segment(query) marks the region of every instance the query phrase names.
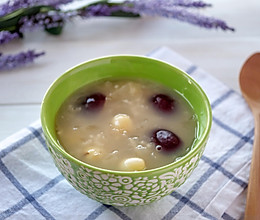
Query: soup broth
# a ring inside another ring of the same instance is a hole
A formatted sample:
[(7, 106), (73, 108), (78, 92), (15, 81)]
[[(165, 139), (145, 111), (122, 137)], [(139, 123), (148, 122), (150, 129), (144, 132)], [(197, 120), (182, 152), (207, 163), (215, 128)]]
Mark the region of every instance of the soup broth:
[(56, 116), (56, 128), (58, 140), (65, 151), (76, 158), (88, 164), (98, 167), (112, 170), (127, 171), (137, 171), (151, 169), (163, 166), (178, 160), (190, 150), (196, 138), (197, 117), (189, 103), (180, 95), (176, 92), (156, 83), (143, 80), (115, 80), (111, 81), (103, 81), (89, 84), (72, 94), (62, 105)]

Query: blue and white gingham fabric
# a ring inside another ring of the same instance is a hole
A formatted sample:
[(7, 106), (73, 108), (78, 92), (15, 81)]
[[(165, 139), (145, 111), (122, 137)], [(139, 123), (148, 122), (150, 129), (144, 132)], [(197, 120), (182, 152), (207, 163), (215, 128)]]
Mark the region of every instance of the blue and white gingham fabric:
[(121, 208), (102, 204), (92, 200), (75, 190), (61, 175), (56, 168), (46, 148), (40, 122), (38, 121), (10, 137), (0, 143), (0, 219), (15, 219), (20, 220), (27, 219), (58, 219), (115, 220), (119, 219), (130, 220), (139, 220), (178, 219), (182, 220), (193, 219), (223, 219), (230, 220), (243, 218), (246, 191), (249, 173), (254, 131), (254, 124), (252, 115), (246, 103), (240, 95), (184, 58), (167, 48), (160, 48), (148, 55), (165, 61), (179, 67), (189, 73), (202, 87), (210, 99), (213, 113), (213, 124), (209, 141), (204, 154), (198, 166), (188, 180), (176, 191), (157, 202), (145, 206)]

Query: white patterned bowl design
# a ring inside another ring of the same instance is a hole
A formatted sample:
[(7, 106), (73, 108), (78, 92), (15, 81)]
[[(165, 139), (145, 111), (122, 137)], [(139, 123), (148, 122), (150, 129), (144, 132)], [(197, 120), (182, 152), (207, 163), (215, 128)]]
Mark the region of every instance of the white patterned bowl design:
[(177, 167), (173, 167), (166, 170), (163, 169), (159, 172), (152, 172), (147, 175), (137, 173), (133, 176), (126, 172), (121, 174), (113, 173), (89, 168), (83, 165), (79, 166), (70, 161), (64, 157), (58, 152), (53, 149), (50, 144), (47, 145), (57, 167), (62, 174), (73, 187), (90, 198), (105, 204), (117, 206), (132, 206), (148, 204), (158, 200), (171, 193), (181, 185), (182, 185), (192, 172), (197, 165), (204, 150), (204, 147), (188, 160)]

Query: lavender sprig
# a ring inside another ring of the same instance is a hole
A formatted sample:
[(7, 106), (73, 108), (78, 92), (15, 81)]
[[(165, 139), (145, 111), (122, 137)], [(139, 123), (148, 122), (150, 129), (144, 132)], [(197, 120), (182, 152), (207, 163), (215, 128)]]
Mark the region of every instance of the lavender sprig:
[(213, 5), (204, 2), (202, 1), (198, 1), (182, 0), (175, 0), (175, 1), (174, 5), (179, 6), (186, 7), (199, 8), (203, 8), (210, 7)]
[(173, 18), (182, 21), (186, 22), (202, 27), (209, 29), (214, 28), (219, 28), (223, 30), (227, 30), (234, 31), (234, 28), (230, 27), (223, 21), (222, 20), (211, 17), (203, 16), (197, 13), (190, 11), (185, 8), (178, 6), (176, 6), (176, 0), (167, 1), (167, 2), (163, 0), (136, 0), (132, 1), (128, 1), (127, 4), (131, 4), (133, 6), (125, 9), (127, 10), (134, 13), (138, 13), (142, 15), (158, 16), (162, 17)]
[(3, 70), (8, 70), (19, 67), (24, 66), (28, 64), (33, 62), (36, 58), (45, 54), (44, 52), (37, 53), (33, 50), (27, 50), (29, 51), (19, 53), (14, 55), (2, 55), (4, 54), (0, 53), (0, 71)]
[(0, 45), (7, 43), (10, 41), (12, 41), (12, 40), (17, 38), (20, 36), (16, 33), (12, 33), (8, 31), (0, 31)]
[[(120, 3), (111, 3), (107, 1), (100, 1), (75, 10), (68, 11), (64, 11), (47, 6), (35, 6), (31, 8), (25, 8), (16, 15), (16, 18), (8, 22), (9, 26), (7, 26), (5, 20), (10, 18), (0, 17), (0, 30), (11, 30), (18, 33), (22, 36), (22, 33), (28, 30), (43, 28), (52, 34), (60, 34), (64, 23), (70, 20), (74, 17), (79, 16), (83, 18), (102, 16), (134, 17), (141, 15), (148, 15), (173, 18), (206, 28), (219, 28), (223, 30), (229, 30), (234, 31), (234, 29), (228, 26), (224, 21), (206, 16), (204, 16), (187, 9), (194, 8), (192, 9), (208, 7), (212, 5), (202, 2), (204, 1), (182, 0), (130, 0)], [(21, 2), (17, 0), (13, 0), (13, 5), (12, 6), (9, 0), (9, 8), (15, 9), (13, 8), (24, 7), (27, 5), (42, 3), (40, 0), (22, 0)], [(51, 5), (65, 4), (74, 0), (42, 0), (47, 4)], [(2, 8), (7, 5), (2, 5)]]
[[(102, 16), (112, 16), (113, 14), (114, 13), (120, 11), (124, 11), (128, 12), (127, 8), (129, 8), (123, 5), (117, 4), (107, 4), (101, 3), (99, 4), (94, 4), (87, 7), (84, 7), (78, 10), (78, 15), (82, 17), (83, 18), (95, 17)], [(133, 15), (134, 17), (134, 14)]]
[(31, 30), (43, 28), (48, 29), (57, 27), (61, 27), (64, 25), (65, 21), (67, 18), (65, 14), (65, 13), (54, 11), (50, 11), (46, 13), (39, 13), (35, 15), (22, 17), (19, 21), (18, 23), (19, 27), (19, 32), (23, 32), (22, 33), (28, 30)]
[(6, 15), (15, 11), (22, 8), (27, 8), (35, 6), (43, 5), (48, 6), (52, 6), (56, 8), (57, 8), (61, 5), (67, 4), (73, 1), (74, 0), (10, 0), (5, 3), (1, 5), (0, 6), (0, 17)]
[[(123, 11), (125, 7), (117, 4), (113, 4), (109, 5), (101, 3), (99, 4), (95, 4), (72, 11), (68, 11), (64, 12), (59, 10), (53, 10), (42, 13), (38, 13), (34, 15), (26, 16), (22, 17), (18, 22), (19, 29), (17, 31), (20, 33), (24, 33), (25, 31), (39, 29), (44, 29), (48, 31), (50, 29), (54, 29), (59, 27), (62, 28), (65, 23), (72, 20), (72, 18), (79, 16), (82, 18), (86, 18), (102, 16), (113, 16), (117, 11)], [(139, 16), (132, 13), (126, 12), (124, 13), (129, 17), (134, 17)], [(120, 17), (124, 15), (121, 14)]]

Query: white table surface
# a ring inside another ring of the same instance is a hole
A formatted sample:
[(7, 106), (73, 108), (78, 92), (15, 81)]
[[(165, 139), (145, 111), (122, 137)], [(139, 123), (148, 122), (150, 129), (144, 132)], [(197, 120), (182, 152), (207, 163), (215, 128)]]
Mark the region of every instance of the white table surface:
[(9, 44), (1, 46), (0, 51), (4, 53), (14, 53), (22, 50), (33, 49), (37, 51), (46, 51), (46, 55), (38, 59), (35, 64), (28, 67), (6, 72), (0, 72), (0, 141), (39, 118), (40, 114), (40, 104), (45, 92), (53, 80), (69, 68), (81, 62), (96, 57), (115, 54), (127, 54), (144, 55), (161, 46), (165, 46), (179, 53), (219, 79), (240, 93), (238, 81), (239, 72), (243, 63), (249, 55), (260, 50), (260, 0), (208, 0), (207, 2), (212, 3), (213, 7), (201, 12), (223, 19), (231, 26), (236, 28), (235, 32), (224, 32), (220, 30), (208, 30), (170, 19), (149, 17), (140, 19), (102, 18), (96, 18), (83, 21), (76, 21), (71, 24), (67, 24), (62, 35), (57, 37), (48, 35), (43, 32), (33, 32), (25, 35), (24, 40), (19, 40)]

